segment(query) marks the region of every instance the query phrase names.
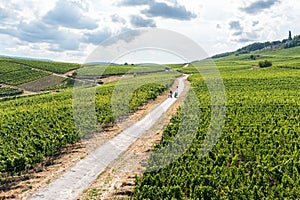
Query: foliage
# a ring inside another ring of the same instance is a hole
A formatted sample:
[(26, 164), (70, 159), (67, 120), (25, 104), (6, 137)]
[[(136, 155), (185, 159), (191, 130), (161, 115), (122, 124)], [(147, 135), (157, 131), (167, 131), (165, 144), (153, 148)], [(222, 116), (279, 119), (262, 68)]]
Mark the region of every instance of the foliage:
[(78, 75), (82, 77), (86, 77), (87, 78), (92, 77), (97, 79), (112, 75), (134, 74), (143, 74), (148, 73), (161, 72), (166, 71), (166, 67), (161, 65), (150, 64), (130, 65), (122, 65), (113, 64), (109, 65), (89, 65), (79, 69)]
[(229, 56), (235, 53), (236, 52), (227, 52), (219, 54), (212, 56), (212, 58), (216, 59), (214, 58), (220, 58)]
[(23, 93), (23, 90), (21, 89), (14, 88), (0, 87), (0, 97), (13, 96), (18, 95)]
[(251, 54), (249, 58), (250, 60), (254, 60), (259, 59), (260, 55), (255, 55)]
[(284, 45), (284, 48), (290, 48), (298, 46), (300, 46), (300, 35), (296, 36), (290, 41), (288, 42)]
[(171, 69), (176, 70), (181, 68), (187, 63), (180, 63), (176, 64), (165, 64), (165, 65), (167, 69)]
[(0, 83), (4, 83), (10, 85), (19, 85), (23, 83), (29, 82), (49, 75), (50, 73), (39, 71), (33, 70), (29, 67), (16, 63), (3, 60), (0, 59)]
[(35, 60), (28, 60), (22, 59), (13, 58), (9, 59), (5, 59), (10, 62), (19, 64), (33, 68), (44, 70), (51, 72), (62, 74), (72, 70), (77, 69), (80, 67), (80, 64), (68, 63), (58, 62), (54, 62)]
[(252, 44), (237, 50), (237, 52), (241, 54), (245, 53), (249, 53), (249, 52), (258, 50), (262, 49), (266, 47), (268, 43), (254, 43)]
[(246, 54), (248, 54), (252, 52), (267, 49), (271, 49), (290, 48), (300, 46), (300, 35), (295, 36), (292, 40), (291, 37), (291, 32), (289, 32), (289, 39), (284, 39), (281, 41), (273, 41), (271, 42), (269, 41), (261, 43), (258, 42), (248, 45), (237, 50), (236, 51), (223, 53), (212, 56), (212, 58), (216, 59), (217, 58), (221, 58), (233, 55)]
[[(222, 73), (230, 71), (239, 71), (247, 69), (252, 69), (253, 67), (258, 65), (258, 62), (266, 60), (272, 60), (272, 66), (276, 68), (299, 69), (300, 69), (300, 47), (293, 47), (295, 48), (282, 49), (278, 49), (266, 50), (259, 52), (259, 54), (242, 54), (238, 56), (232, 55), (222, 58), (213, 59), (213, 60), (220, 71)], [(186, 68), (179, 69), (177, 70), (183, 73), (194, 74), (199, 72), (192, 66), (194, 65), (190, 65)], [(256, 60), (249, 59), (251, 55), (254, 55), (256, 58)]]
[(66, 79), (61, 83), (55, 85), (42, 89), (42, 91), (57, 90), (66, 89), (68, 88), (72, 88), (74, 86), (75, 80), (71, 78), (68, 78)]
[[(226, 119), (224, 128), (218, 142), (211, 152), (205, 156), (200, 156), (200, 150), (210, 123), (211, 109), (210, 96), (203, 79), (198, 75), (192, 75), (189, 79), (192, 84), (192, 88), (196, 93), (199, 99), (200, 119), (196, 137), (186, 152), (171, 164), (157, 171), (146, 170), (142, 177), (136, 180), (135, 199), (286, 199), (300, 199), (300, 193), (300, 125), (299, 121), (300, 103), (299, 91), (300, 87), (300, 70), (288, 70), (277, 68), (250, 70), (245, 70), (243, 63), (251, 62), (248, 55), (238, 61), (233, 58), (225, 58), (216, 61), (221, 72), (226, 89), (227, 101)], [(181, 120), (181, 110), (171, 120), (164, 132), (161, 142), (155, 149), (156, 151), (168, 144), (176, 136)], [(157, 162), (150, 157), (149, 163)], [(167, 155), (161, 155), (161, 159), (166, 159)], [(279, 63), (284, 64), (283, 59)]]
[(259, 67), (263, 68), (272, 66), (272, 62), (267, 60), (263, 61), (260, 61), (259, 63)]
[(232, 52), (228, 52), (220, 54), (218, 54), (211, 57), (214, 58), (221, 58), (233, 55), (238, 56), (240, 54), (248, 54), (255, 51), (261, 50), (266, 48), (270, 48), (279, 47), (283, 45), (285, 43), (280, 41), (275, 41), (271, 42), (267, 41), (269, 42), (259, 43), (254, 43), (241, 48), (237, 50)]
[[(35, 164), (43, 161), (46, 157), (50, 158), (59, 152), (62, 147), (76, 142), (81, 139), (75, 127), (72, 104), (72, 90), (68, 89), (58, 93), (46, 94), (42, 94), (34, 96), (18, 98), (0, 102), (0, 172), (19, 172), (31, 167)], [(178, 74), (174, 73), (159, 73), (152, 75), (135, 77), (131, 82), (122, 82), (122, 84), (129, 87), (132, 82), (144, 82), (151, 79), (153, 82), (139, 87), (134, 90), (129, 102), (130, 108), (129, 113), (136, 109), (141, 105), (149, 100), (154, 99), (170, 85)], [(112, 112), (111, 107), (111, 100), (112, 94), (117, 83), (113, 83), (96, 87), (96, 92), (95, 99), (97, 119), (100, 125), (104, 126), (109, 123), (113, 123), (115, 119)], [(118, 95), (128, 96), (128, 90)], [(120, 115), (127, 115), (123, 111)], [(90, 87), (85, 90), (90, 90)]]

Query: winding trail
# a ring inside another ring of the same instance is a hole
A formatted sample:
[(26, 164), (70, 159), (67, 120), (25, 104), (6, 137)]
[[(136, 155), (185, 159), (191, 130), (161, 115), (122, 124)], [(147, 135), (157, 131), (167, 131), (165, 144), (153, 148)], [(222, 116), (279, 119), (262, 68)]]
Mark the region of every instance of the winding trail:
[[(32, 200), (39, 200), (44, 199), (51, 200), (55, 200), (59, 199), (64, 200), (75, 200), (97, 177), (100, 174), (115, 160), (124, 152), (128, 149), (129, 146), (133, 143), (156, 123), (169, 108), (176, 102), (177, 98), (168, 98), (148, 114), (142, 119), (113, 138), (98, 148), (92, 153), (80, 161), (72, 167), (59, 178), (42, 188), (30, 197), (27, 199)], [(182, 77), (179, 79), (178, 90), (180, 96), (184, 88), (184, 81)]]

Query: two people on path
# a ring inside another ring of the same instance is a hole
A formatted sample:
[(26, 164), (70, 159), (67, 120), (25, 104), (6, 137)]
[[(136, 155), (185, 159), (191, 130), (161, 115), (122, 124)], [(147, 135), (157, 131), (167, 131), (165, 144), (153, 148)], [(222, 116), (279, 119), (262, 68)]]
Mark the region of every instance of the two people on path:
[[(177, 87), (174, 94), (174, 98), (177, 98), (178, 96), (178, 85)], [(172, 98), (173, 94), (172, 90), (170, 90), (169, 94), (169, 98)]]

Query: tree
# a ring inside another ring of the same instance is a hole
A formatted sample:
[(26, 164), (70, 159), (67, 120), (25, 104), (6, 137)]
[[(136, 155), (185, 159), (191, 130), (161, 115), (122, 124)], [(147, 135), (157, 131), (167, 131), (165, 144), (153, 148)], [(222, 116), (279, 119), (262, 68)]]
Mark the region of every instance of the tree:
[(259, 67), (263, 68), (272, 66), (272, 62), (267, 60), (263, 61), (260, 61), (259, 63)]
[(290, 32), (289, 30), (289, 36), (288, 40), (292, 40), (291, 30)]
[(251, 54), (249, 59), (251, 60), (255, 60), (257, 58), (253, 55), (252, 56)]

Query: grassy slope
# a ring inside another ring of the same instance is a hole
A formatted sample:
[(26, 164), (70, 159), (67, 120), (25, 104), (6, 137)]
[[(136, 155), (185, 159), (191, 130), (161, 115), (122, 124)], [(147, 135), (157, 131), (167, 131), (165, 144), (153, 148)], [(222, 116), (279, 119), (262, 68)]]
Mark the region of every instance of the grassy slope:
[(93, 65), (87, 66), (78, 70), (78, 75), (83, 76), (107, 76), (114, 75), (133, 74), (138, 74), (147, 73), (160, 72), (165, 71), (166, 66), (161, 65), (149, 64), (142, 64), (138, 65)]
[(44, 70), (51, 72), (62, 74), (72, 70), (77, 69), (80, 67), (80, 64), (71, 63), (55, 62), (51, 62), (35, 60), (29, 60), (14, 58), (2, 58), (9, 62), (14, 63), (16, 63), (29, 67)]
[[(233, 55), (223, 58), (216, 59), (214, 60), (216, 64), (217, 65), (218, 65), (220, 69), (224, 69), (224, 70), (232, 68), (236, 69), (237, 67), (242, 68), (250, 68), (254, 66), (258, 66), (258, 61), (268, 60), (272, 62), (274, 67), (298, 68), (300, 69), (300, 47), (294, 47), (296, 48), (283, 49), (279, 49), (264, 51), (259, 51), (253, 52), (250, 54), (242, 54), (237, 56)], [(251, 60), (249, 59), (251, 55), (257, 55), (261, 56), (259, 57), (255, 60)]]

